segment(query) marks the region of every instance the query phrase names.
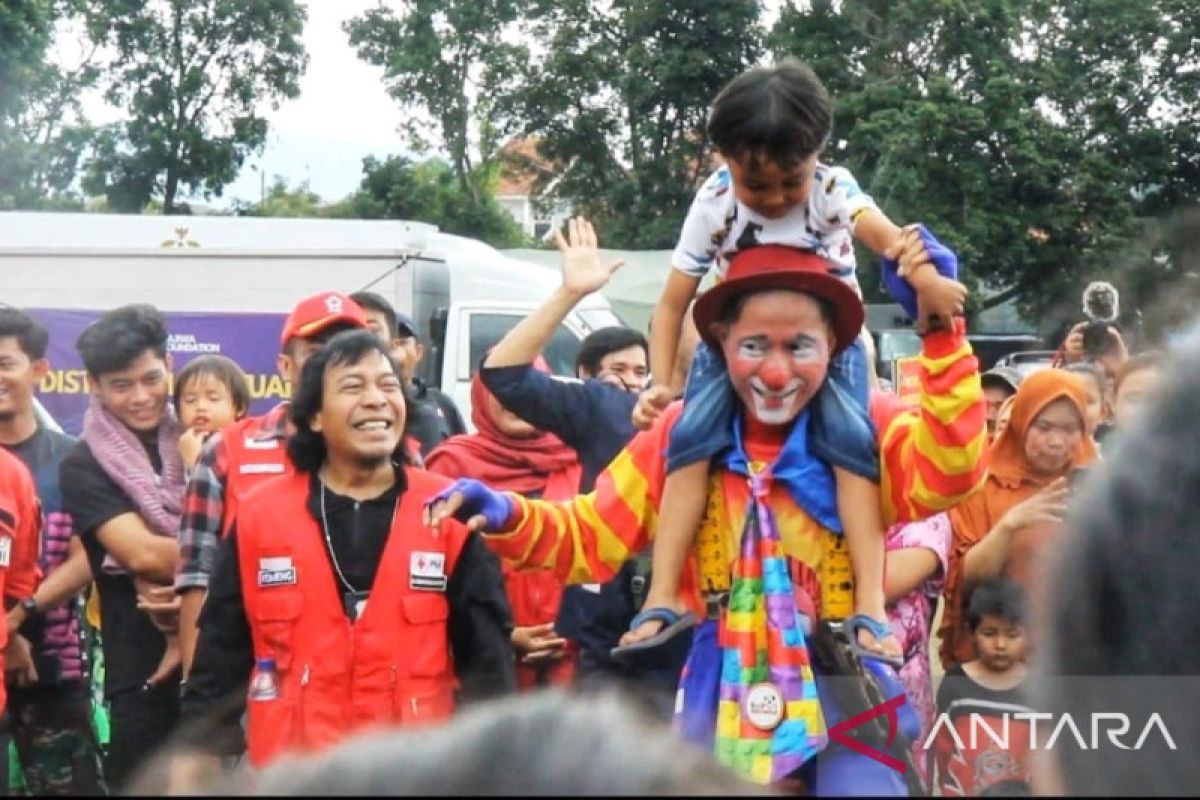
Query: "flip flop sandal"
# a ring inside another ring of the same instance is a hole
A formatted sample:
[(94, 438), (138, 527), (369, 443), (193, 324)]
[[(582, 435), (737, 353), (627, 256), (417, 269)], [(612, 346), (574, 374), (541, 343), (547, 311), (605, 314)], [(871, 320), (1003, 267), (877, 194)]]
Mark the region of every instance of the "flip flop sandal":
[(884, 639), (895, 636), (888, 623), (882, 622), (863, 614), (855, 614), (846, 620), (844, 628), (848, 645), (852, 653), (860, 658), (869, 658), (889, 665), (898, 669), (905, 663), (903, 655), (891, 656), (868, 649), (858, 642), (858, 630), (865, 628), (875, 639), (877, 643), (881, 643)]
[(689, 631), (698, 624), (698, 618), (693, 612), (677, 613), (667, 608), (660, 607), (644, 610), (631, 619), (630, 630), (634, 630), (646, 621), (660, 621), (665, 626), (652, 637), (633, 644), (617, 647), (610, 650), (610, 655), (614, 660), (627, 665), (642, 661), (648, 656), (656, 657), (669, 649), (676, 637)]

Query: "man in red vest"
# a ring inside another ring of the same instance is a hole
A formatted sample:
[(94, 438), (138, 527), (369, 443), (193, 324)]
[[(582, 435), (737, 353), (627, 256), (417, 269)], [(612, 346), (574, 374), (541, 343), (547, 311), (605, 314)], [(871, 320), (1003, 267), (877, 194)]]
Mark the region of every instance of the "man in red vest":
[[(180, 640), (185, 680), (195, 653), (196, 624), (220, 539), (235, 515), (238, 502), (250, 489), (269, 478), (292, 472), (285, 446), (288, 431), (288, 401), (282, 401), (263, 416), (244, 418), (208, 441), (188, 482), (178, 538), (180, 549), (175, 588), (180, 595)], [(344, 294), (328, 291), (300, 300), (286, 320), (281, 337), (277, 368), (292, 388), (296, 386), (305, 361), (335, 334), (345, 330), (367, 328), (367, 321), (362, 308)]]
[[(33, 478), (24, 464), (14, 455), (0, 447), (0, 592), (6, 608), (11, 608), (35, 593), (41, 578), (38, 560), (41, 536), (42, 516)], [(0, 626), (0, 677), (10, 670), (17, 684), (23, 685), (37, 681), (37, 673), (32, 660), (28, 642), (21, 637), (11, 634), (7, 626)], [(6, 702), (5, 681), (0, 680), (0, 714), (5, 710)]]
[(228, 752), (237, 739), (240, 709), (220, 701), (248, 690), (246, 737), (250, 761), (258, 767), (285, 752), (318, 750), (366, 727), (418, 725), (450, 716), (458, 698), (483, 697), (515, 689), (515, 669), (509, 641), (511, 621), (499, 565), (478, 536), (454, 521), (432, 527), (422, 524), (423, 501), (452, 482), (408, 465), (402, 441), (406, 410), (400, 378), (383, 344), (368, 332), (347, 332), (336, 336), (306, 363), (288, 415), (295, 429), (286, 446), (296, 472), (269, 479), (240, 500), (236, 517), (218, 552), (202, 614), (194, 663), (183, 698), (183, 717), (195, 721), (217, 713), (221, 718), (218, 734), (208, 737), (208, 746)]

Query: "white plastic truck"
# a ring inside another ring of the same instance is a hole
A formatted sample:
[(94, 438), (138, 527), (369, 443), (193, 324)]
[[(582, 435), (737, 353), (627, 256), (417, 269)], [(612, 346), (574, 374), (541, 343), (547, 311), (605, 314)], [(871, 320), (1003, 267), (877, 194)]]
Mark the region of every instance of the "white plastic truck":
[[(470, 419), (469, 381), (488, 348), (552, 292), (559, 282), (558, 270), (518, 260), (478, 241), (439, 232), (434, 226), (406, 221), (387, 221), (8, 212), (0, 214), (0, 302), (23, 308), (102, 311), (130, 302), (148, 302), (167, 312), (203, 312), (208, 314), (287, 313), (297, 299), (324, 290), (375, 290), (414, 319), (427, 350), (419, 376), (453, 396), (465, 418)], [(622, 324), (602, 295), (587, 297), (563, 324), (544, 355), (556, 373), (571, 374), (580, 339), (595, 329)]]

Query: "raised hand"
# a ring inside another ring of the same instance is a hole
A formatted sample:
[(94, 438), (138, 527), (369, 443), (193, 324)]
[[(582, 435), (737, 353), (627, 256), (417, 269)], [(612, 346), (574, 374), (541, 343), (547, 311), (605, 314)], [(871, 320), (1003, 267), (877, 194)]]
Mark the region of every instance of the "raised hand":
[(590, 221), (582, 217), (574, 217), (567, 222), (568, 236), (565, 240), (560, 230), (555, 230), (555, 241), (562, 255), (563, 288), (572, 293), (584, 296), (600, 289), (607, 285), (613, 274), (623, 265), (624, 261), (615, 261), (606, 266), (601, 264), (595, 231)]

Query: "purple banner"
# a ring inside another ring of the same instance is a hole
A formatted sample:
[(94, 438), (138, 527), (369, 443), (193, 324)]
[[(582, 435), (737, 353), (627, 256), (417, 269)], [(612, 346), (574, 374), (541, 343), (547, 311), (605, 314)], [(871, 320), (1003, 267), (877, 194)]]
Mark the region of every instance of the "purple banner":
[[(168, 346), (176, 373), (198, 355), (219, 354), (231, 358), (243, 368), (250, 382), (251, 414), (262, 414), (290, 394), (290, 386), (277, 374), (276, 365), (280, 337), (286, 314), (164, 312), (170, 336)], [(76, 340), (86, 326), (101, 315), (102, 311), (27, 309), (27, 313), (46, 326), (50, 335), (47, 356), (51, 369), (39, 388), (38, 398), (63, 429), (74, 436), (79, 434), (88, 400), (86, 373), (75, 347)]]

